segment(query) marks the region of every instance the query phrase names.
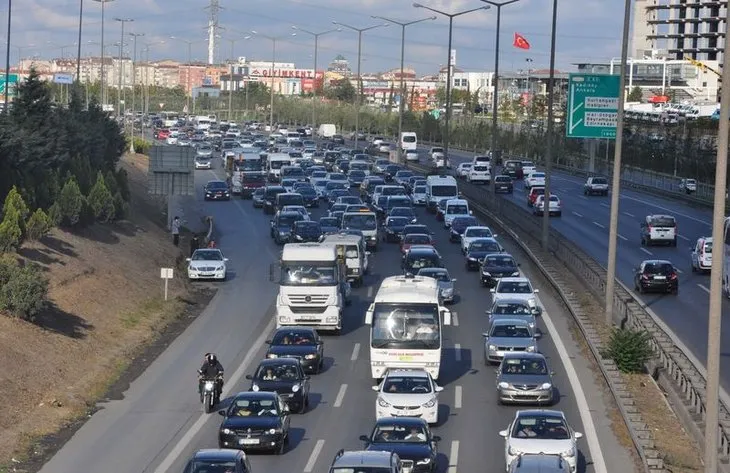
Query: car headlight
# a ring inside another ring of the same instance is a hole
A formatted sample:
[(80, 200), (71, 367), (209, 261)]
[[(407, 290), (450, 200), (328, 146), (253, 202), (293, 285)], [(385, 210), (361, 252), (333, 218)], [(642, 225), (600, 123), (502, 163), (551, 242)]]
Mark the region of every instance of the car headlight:
[(518, 277), (520, 276), (520, 272), (518, 271), (516, 271), (512, 273), (511, 277)]
[(529, 352), (535, 352), (535, 347), (533, 346), (528, 346), (527, 348), (526, 346), (526, 351)]
[(487, 271), (484, 271), (481, 273), (485, 276), (491, 277), (491, 273)]
[(435, 398), (432, 399), (422, 405), (422, 407), (426, 408), (430, 408), (437, 404), (435, 403), (437, 402)]
[(491, 351), (496, 351), (497, 347), (494, 345), (488, 345), (488, 349)]
[(300, 385), (298, 384), (294, 384), (292, 387), (292, 391), (293, 393), (297, 393), (300, 389)]
[(521, 454), (522, 452), (522, 451), (512, 446), (510, 446), (508, 450), (508, 454), (512, 456), (516, 456)]
[(574, 446), (569, 449), (565, 451), (560, 453), (560, 456), (565, 457), (571, 458), (575, 456), (576, 454), (576, 450)]
[(467, 256), (467, 258), (468, 260), (473, 262), (477, 261), (477, 258), (472, 256)]
[(216, 271), (221, 271), (225, 269), (225, 267), (226, 266), (222, 265), (218, 267), (217, 266)]
[(278, 355), (277, 354), (269, 353), (268, 355), (267, 353), (267, 358), (271, 359), (278, 358)]
[(551, 383), (544, 383), (541, 385), (541, 389), (545, 390), (550, 389), (551, 389), (552, 386)]
[(316, 359), (317, 355), (315, 354), (306, 354), (304, 358), (308, 360)]
[(225, 429), (222, 429), (222, 433), (226, 435), (229, 435), (233, 433), (233, 431), (227, 428), (223, 428)]
[(301, 241), (303, 240), (302, 236), (298, 235), (295, 235), (296, 240)]
[(528, 305), (532, 308), (536, 307), (536, 300), (533, 298), (532, 298), (528, 300)]
[(431, 458), (425, 458), (421, 460), (416, 461), (417, 465), (427, 465), (431, 463)]
[(253, 384), (251, 388), (253, 392), (258, 392), (260, 388), (259, 387), (257, 384)]
[(273, 435), (277, 433), (277, 429), (273, 428), (268, 431), (269, 434)]
[(442, 292), (443, 295), (449, 295), (449, 296), (453, 294), (453, 288), (445, 288), (447, 289), (443, 289)]
[(497, 384), (500, 389), (505, 389), (509, 388), (509, 383), (505, 382), (501, 382)]
[(382, 407), (390, 407), (390, 403), (387, 402), (381, 398), (378, 398), (378, 404)]

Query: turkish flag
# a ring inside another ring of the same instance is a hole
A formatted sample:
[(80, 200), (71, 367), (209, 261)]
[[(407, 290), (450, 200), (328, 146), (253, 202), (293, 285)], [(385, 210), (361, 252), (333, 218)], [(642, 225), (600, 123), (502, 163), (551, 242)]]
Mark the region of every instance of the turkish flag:
[(525, 37), (518, 33), (514, 33), (514, 37), (513, 44), (514, 47), (519, 49), (528, 50), (530, 49), (530, 44)]

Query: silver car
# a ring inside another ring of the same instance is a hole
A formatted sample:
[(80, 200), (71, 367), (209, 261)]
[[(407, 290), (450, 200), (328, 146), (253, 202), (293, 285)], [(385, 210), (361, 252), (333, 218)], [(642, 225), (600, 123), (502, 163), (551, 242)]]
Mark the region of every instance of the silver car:
[(209, 145), (205, 144), (197, 147), (196, 151), (196, 155), (199, 157), (208, 157), (208, 158), (212, 157), (213, 153), (213, 148)]
[(526, 301), (532, 309), (535, 315), (540, 315), (542, 311), (536, 296), (539, 292), (539, 289), (534, 289), (528, 278), (521, 277), (508, 277), (500, 279), (496, 287), (490, 290), (492, 297), (495, 302), (504, 299), (520, 299)]
[(454, 301), (455, 293), (455, 289), (454, 284), (457, 280), (451, 278), (446, 268), (424, 268), (418, 271), (417, 276), (421, 276), (430, 277), (436, 279), (438, 284), (439, 294), (444, 303), (451, 303)]
[(489, 323), (498, 318), (519, 319), (527, 323), (532, 329), (537, 331), (536, 326), (536, 318), (533, 310), (525, 300), (519, 299), (509, 299), (505, 298), (494, 302), (492, 306), (486, 313), (489, 317)]
[(519, 319), (503, 318), (495, 318), (490, 324), (488, 331), (483, 333), (484, 343), (484, 360), (486, 365), (500, 363), (506, 354), (512, 352), (527, 352), (538, 353), (537, 339), (539, 335), (524, 321)]
[(552, 374), (549, 370), (547, 361), (541, 353), (506, 353), (497, 371), (496, 387), (499, 403), (511, 403), (549, 405), (554, 401)]

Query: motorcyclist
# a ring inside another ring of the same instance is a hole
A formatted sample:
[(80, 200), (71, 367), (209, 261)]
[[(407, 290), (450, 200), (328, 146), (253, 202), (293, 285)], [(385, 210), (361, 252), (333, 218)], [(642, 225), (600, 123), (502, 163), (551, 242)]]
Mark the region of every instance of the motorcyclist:
[(214, 400), (216, 404), (220, 402), (220, 396), (222, 392), (224, 369), (214, 353), (206, 353), (204, 361), (201, 367), (198, 371), (199, 377), (199, 393), (201, 396), (201, 401), (202, 403), (203, 382), (206, 380), (214, 380), (216, 384), (215, 394), (215, 398)]

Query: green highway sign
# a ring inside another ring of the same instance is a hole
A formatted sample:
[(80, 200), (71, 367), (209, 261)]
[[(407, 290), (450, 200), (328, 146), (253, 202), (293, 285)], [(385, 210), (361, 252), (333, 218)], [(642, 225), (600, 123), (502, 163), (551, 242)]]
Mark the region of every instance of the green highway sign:
[(616, 137), (617, 117), (619, 95), (619, 76), (602, 74), (569, 74), (569, 80), (567, 110), (568, 116), (566, 122), (566, 136), (570, 138), (599, 138), (608, 139)]
[[(9, 94), (13, 94), (18, 82), (18, 74), (8, 74), (8, 81), (10, 84)], [(4, 94), (5, 90), (6, 82), (4, 73), (0, 73), (0, 94)]]

